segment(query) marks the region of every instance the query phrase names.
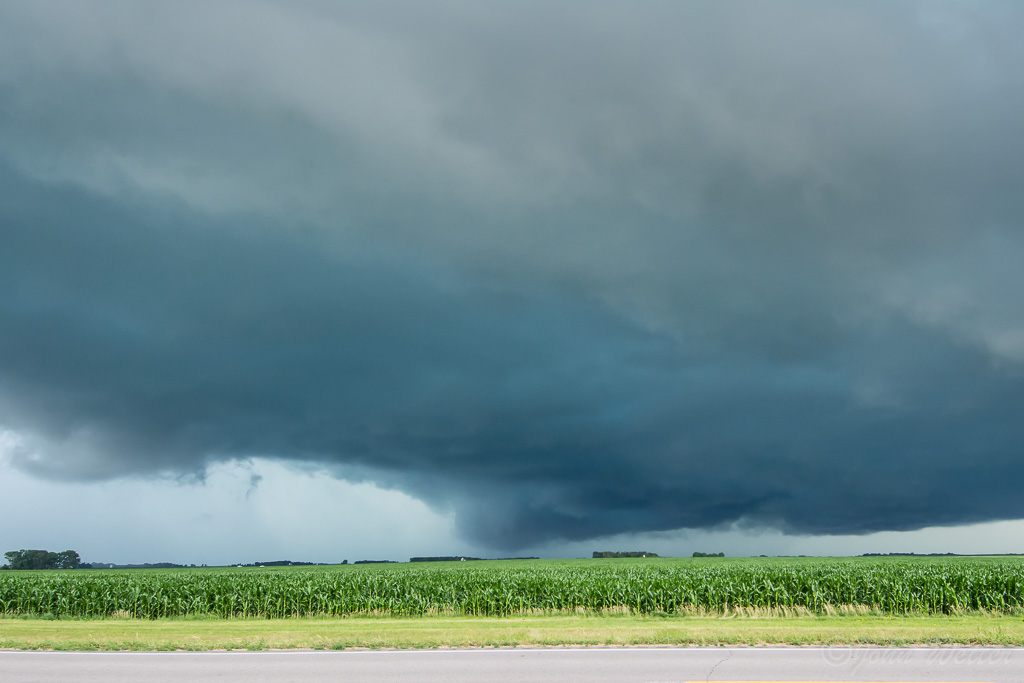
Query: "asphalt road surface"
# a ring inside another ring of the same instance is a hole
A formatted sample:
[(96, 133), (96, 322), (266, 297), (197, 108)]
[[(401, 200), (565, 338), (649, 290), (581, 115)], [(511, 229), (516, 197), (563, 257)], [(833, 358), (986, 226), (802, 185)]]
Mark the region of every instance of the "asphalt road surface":
[(303, 682), (312, 683), (331, 681), (474, 683), (478, 681), (622, 682), (695, 681), (948, 682), (1024, 683), (1024, 648), (690, 648), (652, 647), (648, 648), (576, 648), (313, 652), (307, 651), (173, 653), (81, 653), (0, 651), (0, 683), (67, 681), (113, 683), (144, 680), (148, 682), (217, 681), (221, 683)]

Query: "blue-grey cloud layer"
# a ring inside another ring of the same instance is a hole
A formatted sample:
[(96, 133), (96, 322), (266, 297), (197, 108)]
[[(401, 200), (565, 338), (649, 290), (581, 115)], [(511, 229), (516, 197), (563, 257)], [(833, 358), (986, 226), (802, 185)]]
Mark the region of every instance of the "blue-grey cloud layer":
[(456, 510), (466, 535), (497, 547), (737, 521), (803, 533), (853, 533), (1023, 517), (1024, 369), (1024, 191), (1024, 52), (1017, 37), (1024, 16), (1014, 3), (684, 3), (382, 4), (185, 2), (166, 7), (112, 3), (6, 3), (0, 15), (0, 424), (23, 437), (16, 463), (44, 476), (88, 479), (149, 472), (196, 473), (213, 461), (254, 455), (323, 462), (344, 476), (371, 478)]

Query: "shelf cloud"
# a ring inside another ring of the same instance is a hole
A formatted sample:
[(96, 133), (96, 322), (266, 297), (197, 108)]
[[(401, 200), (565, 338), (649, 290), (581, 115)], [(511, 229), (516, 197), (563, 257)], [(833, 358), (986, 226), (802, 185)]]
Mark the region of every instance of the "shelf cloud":
[(796, 534), (854, 534), (1024, 518), (1024, 418), (1024, 50), (1018, 36), (1024, 7), (1000, 2), (727, 3), (463, 3), (183, 2), (165, 6), (112, 1), (88, 3), (7, 2), (0, 9), (0, 428), (11, 434), (9, 461), (39, 478), (88, 481), (167, 474), (199, 478), (214, 463), (257, 457), (325, 467), (337, 477), (397, 489), (454, 514), (459, 531), (473, 543), (510, 550), (554, 540), (735, 524)]

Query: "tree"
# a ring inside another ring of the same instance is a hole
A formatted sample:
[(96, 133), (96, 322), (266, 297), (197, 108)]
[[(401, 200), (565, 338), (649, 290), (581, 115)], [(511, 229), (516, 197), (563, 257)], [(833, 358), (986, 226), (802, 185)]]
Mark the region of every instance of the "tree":
[(77, 552), (69, 549), (58, 553), (55, 568), (62, 569), (77, 569), (81, 564), (81, 558)]
[(60, 553), (34, 549), (30, 550), (21, 549), (16, 551), (11, 551), (4, 553), (10, 569), (17, 570), (50, 569), (74, 569), (79, 567), (81, 563), (79, 554), (73, 550), (67, 550)]

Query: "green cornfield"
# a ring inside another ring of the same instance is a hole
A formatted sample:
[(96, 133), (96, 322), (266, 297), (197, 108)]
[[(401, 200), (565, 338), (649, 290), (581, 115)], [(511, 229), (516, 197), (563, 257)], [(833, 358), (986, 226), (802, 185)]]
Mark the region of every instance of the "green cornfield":
[(1024, 560), (1007, 558), (889, 559), (751, 560), (618, 560), (485, 562), (284, 568), (227, 568), (179, 570), (97, 570), (0, 572), (0, 614), (60, 618), (130, 617), (147, 619), (188, 616), (278, 618), (313, 616), (384, 615), (403, 616), (437, 614), (500, 616), (544, 612), (627, 612), (635, 614), (675, 614), (743, 608), (797, 608), (824, 614), (841, 607), (858, 606), (889, 614), (986, 612), (1019, 612), (1024, 610)]

